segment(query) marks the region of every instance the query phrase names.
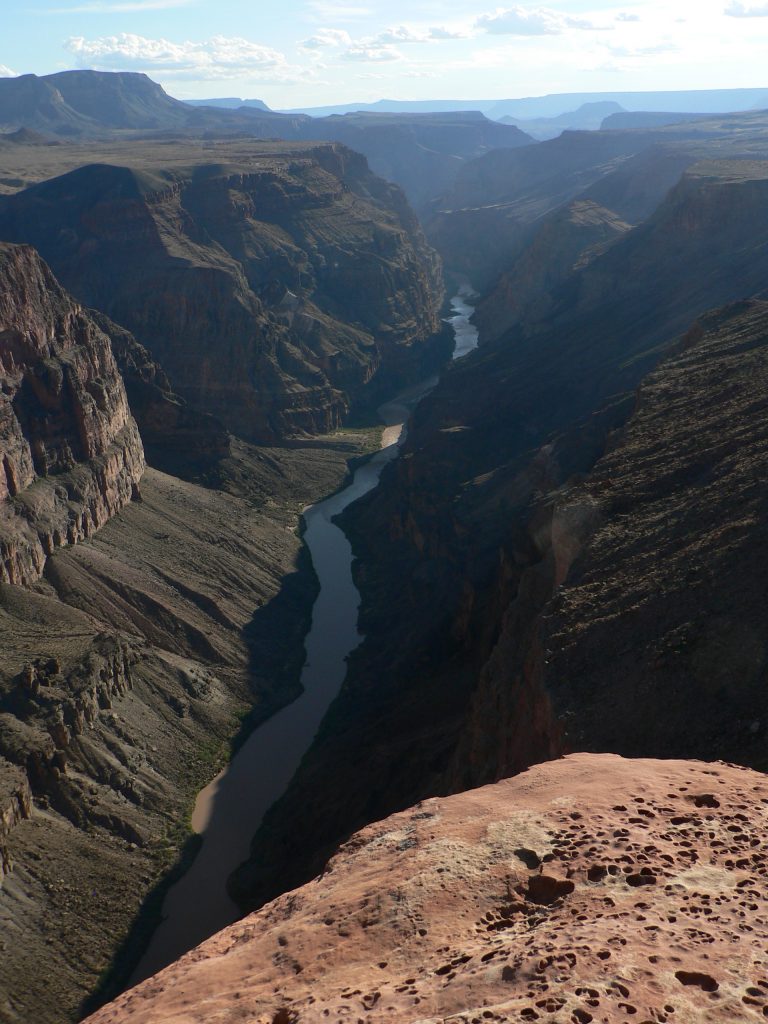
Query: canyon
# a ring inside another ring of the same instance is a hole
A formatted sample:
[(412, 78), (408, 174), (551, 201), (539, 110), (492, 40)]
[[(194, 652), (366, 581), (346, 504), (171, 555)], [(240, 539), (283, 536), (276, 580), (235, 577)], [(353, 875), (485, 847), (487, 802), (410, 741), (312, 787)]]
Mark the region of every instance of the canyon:
[[(767, 721), (765, 591), (768, 317), (764, 210), (768, 201), (768, 118), (761, 111), (625, 130), (570, 132), (540, 144), (473, 115), (351, 115), (332, 119), (343, 138), (323, 141), (324, 121), (284, 115), (281, 141), (235, 136), (248, 112), (185, 109), (147, 85), (120, 79), (96, 105), (86, 77), (56, 86), (68, 108), (91, 120), (79, 137), (31, 123), (0, 146), (0, 344), (2, 383), (0, 759), (0, 1021), (60, 1024), (117, 997), (94, 1021), (239, 1019), (281, 1024), (328, 1019), (470, 1021), (758, 1020), (766, 1015), (768, 983), (760, 964)], [(281, 797), (240, 815), (239, 866), (228, 878), (228, 917), (249, 915), (122, 996), (162, 915), (165, 897), (201, 848), (187, 824), (194, 799), (236, 751), (315, 698), (317, 679), (301, 669), (320, 660), (311, 628), (314, 600), (335, 601), (318, 549), (302, 541), (301, 511), (321, 500), (352, 562), (360, 606), (341, 687)], [(376, 456), (393, 394), (405, 387), (412, 412), (396, 458)], [(476, 306), (470, 321), (447, 323), (446, 285)], [(460, 343), (479, 330), (479, 348), (448, 366), (455, 328)], [(179, 130), (148, 125), (148, 107), (179, 119)], [(378, 485), (343, 499), (355, 471)], [(42, 964), (53, 976), (44, 992), (33, 979)]]

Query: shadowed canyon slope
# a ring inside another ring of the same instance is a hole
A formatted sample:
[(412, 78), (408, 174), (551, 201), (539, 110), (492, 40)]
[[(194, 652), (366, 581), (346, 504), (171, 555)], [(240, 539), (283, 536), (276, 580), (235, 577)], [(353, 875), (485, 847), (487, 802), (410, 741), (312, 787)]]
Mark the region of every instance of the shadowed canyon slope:
[(533, 140), (517, 127), (492, 121), (478, 112), (469, 111), (440, 114), (408, 114), (356, 113), (310, 120), (301, 124), (297, 134), (303, 139), (334, 139), (364, 154), (375, 173), (400, 185), (419, 212), (451, 188), (465, 163), (495, 149), (514, 149), (530, 145)]
[(515, 150), (496, 150), (462, 166), (453, 188), (438, 201), (427, 227), (429, 237), (441, 253), (448, 268), (469, 275), (477, 288), (486, 289), (511, 265), (538, 228), (539, 219), (577, 197), (594, 201), (633, 225), (639, 223), (654, 211), (685, 168), (704, 158), (765, 158), (768, 136), (768, 119), (764, 112), (728, 116), (652, 130), (584, 132), (569, 131), (543, 144)]
[(764, 947), (768, 927), (766, 843), (768, 783), (763, 775), (718, 763), (626, 760), (610, 755), (575, 755), (485, 788), (444, 799), (431, 799), (354, 835), (336, 854), (321, 877), (224, 931), (91, 1018), (92, 1024), (169, 1024), (245, 1020), (260, 1024), (311, 1024), (348, 1019), (380, 1024), (471, 1024), (516, 1021), (574, 1024), (636, 1020), (663, 1024), (680, 1020), (732, 1024), (763, 1021), (768, 995)]
[[(684, 603), (661, 608), (663, 571), (648, 593), (646, 632), (614, 626), (629, 609), (623, 595), (643, 586), (629, 576), (606, 591), (606, 606), (592, 593), (594, 628), (604, 621), (612, 642), (624, 635), (623, 657), (644, 667), (633, 678), (615, 666), (600, 677), (606, 702), (612, 687), (610, 726), (589, 689), (552, 675), (559, 641), (568, 639), (560, 670), (566, 672), (583, 632), (578, 615), (549, 651), (538, 621), (557, 588), (565, 602), (570, 568), (601, 519), (592, 502), (558, 513), (558, 502), (632, 426), (644, 408), (634, 391), (707, 306), (763, 290), (768, 271), (760, 211), (766, 195), (765, 165), (725, 163), (692, 170), (654, 216), (556, 288), (550, 318), (515, 330), (446, 372), (437, 388), (417, 409), (402, 456), (384, 475), (381, 488), (344, 514), (359, 561), (364, 643), (352, 656), (347, 684), (286, 797), (267, 819), (254, 844), (252, 860), (233, 878), (233, 890), (248, 908), (312, 876), (338, 841), (360, 826), (429, 794), (448, 793), (513, 773), (576, 744), (622, 752), (707, 757), (716, 732), (718, 756), (763, 766), (765, 639), (755, 611), (750, 674), (741, 673), (724, 727), (719, 661), (702, 654), (689, 673), (675, 676), (674, 714), (668, 707), (664, 652), (674, 640), (660, 624), (675, 610), (682, 636), (701, 637), (718, 620), (719, 594), (749, 588), (739, 562), (723, 561), (729, 584), (716, 572), (695, 577), (709, 583), (697, 592), (698, 620), (689, 622)], [(718, 466), (711, 449), (716, 440), (736, 446), (739, 429), (751, 430), (761, 451), (765, 415), (764, 336), (756, 319), (752, 329), (753, 355), (741, 355), (724, 393), (733, 397), (736, 418), (724, 411), (720, 378), (729, 338), (701, 351), (702, 371), (689, 375), (667, 360), (657, 371), (662, 388), (673, 379), (681, 397), (658, 408), (659, 486), (672, 502), (678, 483), (726, 470), (730, 480), (710, 520), (705, 515), (711, 496), (694, 489), (702, 503), (687, 521), (687, 530), (712, 528), (727, 514), (729, 492), (755, 487), (757, 505), (765, 498), (760, 456)], [(625, 478), (637, 480), (638, 503), (648, 468), (640, 447), (626, 453)], [(658, 561), (679, 542), (673, 518), (657, 517)], [(617, 548), (604, 573), (641, 572), (646, 563)], [(745, 514), (745, 549), (762, 550), (761, 513)], [(665, 478), (666, 447), (678, 453), (679, 470)], [(758, 601), (762, 568), (756, 559), (749, 570)], [(664, 744), (654, 742), (652, 722), (665, 717)], [(600, 664), (601, 654), (585, 644), (583, 665)], [(670, 591), (686, 587), (686, 570), (680, 564)], [(704, 408), (714, 417), (710, 433), (686, 427), (705, 423)], [(622, 704), (633, 705), (633, 715), (621, 715)], [(628, 499), (621, 514), (631, 516), (633, 503)], [(552, 709), (555, 690), (564, 703)]]
[(160, 360), (176, 391), (196, 407), (213, 414), (242, 436), (263, 440), (335, 428), (354, 402), (367, 402), (381, 389), (417, 375), (446, 354), (438, 315), (443, 299), (439, 260), (424, 242), (420, 227), (401, 192), (370, 173), (363, 158), (341, 146), (245, 143), (200, 148), (194, 145), (118, 147), (109, 163), (89, 165), (1, 200), (0, 236), (34, 244), (72, 293), (126, 327)]

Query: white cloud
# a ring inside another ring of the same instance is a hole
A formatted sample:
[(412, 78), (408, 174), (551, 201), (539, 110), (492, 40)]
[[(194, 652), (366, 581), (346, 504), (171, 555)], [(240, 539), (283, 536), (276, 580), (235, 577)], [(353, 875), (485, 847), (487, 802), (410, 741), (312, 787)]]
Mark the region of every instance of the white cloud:
[(376, 42), (386, 45), (393, 44), (422, 43), (469, 38), (473, 34), (469, 28), (460, 27), (434, 26), (427, 28), (415, 28), (405, 25), (388, 27), (376, 37)]
[(492, 34), (507, 34), (531, 36), (538, 35), (558, 35), (562, 30), (562, 21), (556, 13), (543, 9), (530, 9), (518, 6), (508, 9), (498, 9), (493, 13), (486, 14), (477, 19), (476, 26)]
[(636, 14), (631, 14), (622, 12), (617, 15), (616, 20), (617, 22), (626, 23), (633, 23), (640, 22), (641, 20), (640, 16)]
[(402, 55), (396, 50), (389, 46), (385, 46), (367, 45), (363, 43), (356, 43), (347, 48), (341, 55), (342, 59), (346, 61), (355, 61), (381, 63), (386, 62), (399, 61), (403, 59)]
[(387, 28), (376, 37), (376, 42), (385, 45), (407, 43), (423, 43), (429, 41), (430, 37), (428, 32), (417, 30), (404, 25)]
[(18, 77), (18, 72), (14, 71), (4, 64), (0, 64), (0, 78)]
[(768, 4), (764, 4), (759, 6), (748, 6), (743, 3), (737, 2), (733, 2), (724, 10), (724, 14), (730, 17), (739, 18), (768, 17)]
[(88, 40), (82, 37), (72, 37), (65, 42), (66, 48), (76, 56), (80, 66), (105, 70), (127, 70), (153, 72), (200, 80), (208, 79), (255, 78), (263, 80), (288, 81), (300, 76), (303, 70), (290, 66), (283, 53), (240, 37), (215, 36), (202, 42), (187, 41), (176, 43), (163, 39), (152, 39), (129, 33), (122, 34)]
[(305, 49), (317, 50), (330, 47), (348, 46), (352, 44), (352, 39), (348, 32), (344, 30), (334, 29), (320, 29), (315, 35), (305, 40), (301, 43), (301, 47)]
[(594, 30), (601, 27), (583, 19), (569, 17), (548, 8), (533, 8), (515, 4), (512, 8), (499, 8), (478, 18), (475, 23), (476, 27), (492, 34), (504, 35), (531, 36), (559, 35), (569, 29)]

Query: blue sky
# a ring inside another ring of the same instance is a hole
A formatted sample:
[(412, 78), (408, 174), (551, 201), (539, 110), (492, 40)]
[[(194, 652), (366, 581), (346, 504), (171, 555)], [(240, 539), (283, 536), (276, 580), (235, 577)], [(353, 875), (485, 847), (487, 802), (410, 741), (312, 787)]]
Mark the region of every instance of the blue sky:
[(0, 0), (0, 75), (29, 72), (41, 74), (72, 68), (145, 71), (178, 98), (224, 96), (259, 97), (275, 108), (391, 98), (502, 98), (555, 92), (768, 86), (768, 0), (689, 0), (665, 3), (660, 0), (578, 0), (496, 5), (472, 0), (233, 0)]

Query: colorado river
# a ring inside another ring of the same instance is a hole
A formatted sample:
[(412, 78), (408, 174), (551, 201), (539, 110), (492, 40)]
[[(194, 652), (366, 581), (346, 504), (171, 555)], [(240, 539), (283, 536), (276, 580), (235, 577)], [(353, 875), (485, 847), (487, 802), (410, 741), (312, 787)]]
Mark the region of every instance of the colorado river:
[[(331, 519), (378, 484), (384, 466), (397, 456), (411, 409), (437, 384), (436, 376), (411, 387), (377, 410), (384, 425), (381, 450), (357, 470), (350, 484), (341, 491), (304, 511), (306, 541), (320, 585), (306, 642), (306, 659), (301, 678), (303, 694), (254, 731), (223, 772), (198, 794), (192, 819), (193, 830), (203, 835), (202, 845), (189, 870), (169, 891), (163, 905), (163, 919), (130, 983), (134, 984), (150, 976), (240, 916), (225, 889), (227, 877), (248, 856), (251, 840), (267, 810), (285, 791), (328, 708), (338, 693), (346, 674), (347, 656), (362, 640), (357, 628), (360, 597), (352, 578), (352, 550), (347, 538)], [(465, 284), (451, 301), (451, 322), (456, 340), (453, 359), (461, 358), (477, 346), (477, 330), (469, 323), (471, 289)]]

